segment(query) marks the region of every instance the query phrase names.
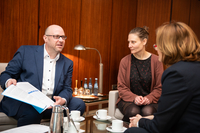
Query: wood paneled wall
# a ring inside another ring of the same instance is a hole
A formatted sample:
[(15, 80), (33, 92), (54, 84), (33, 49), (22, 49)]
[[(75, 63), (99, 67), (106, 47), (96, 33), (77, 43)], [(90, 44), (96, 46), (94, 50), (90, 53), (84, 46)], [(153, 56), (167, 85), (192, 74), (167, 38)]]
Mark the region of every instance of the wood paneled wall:
[[(112, 0), (82, 0), (81, 21), (80, 40), (80, 44), (84, 45), (84, 46), (98, 49), (98, 50), (101, 54), (104, 69), (103, 83), (104, 83), (103, 87), (107, 89), (107, 85), (109, 84), (109, 79), (108, 72), (109, 74), (110, 45), (111, 26), (112, 18), (111, 20), (112, 12)], [(92, 50), (87, 50), (85, 51), (80, 51), (79, 66), (79, 81), (82, 79), (86, 78), (89, 80), (90, 76), (91, 77), (94, 84), (94, 78), (99, 77), (99, 62), (100, 62), (98, 53), (96, 51)]]
[(11, 60), (14, 54), (18, 48), (22, 45), (37, 45), (38, 35), (38, 0), (25, 1), (19, 0), (0, 0), (0, 54), (1, 52), (0, 58), (0, 62), (7, 62)]
[(190, 5), (190, 13), (189, 26), (193, 29), (199, 40), (200, 42), (200, 0), (190, 0), (191, 4)]
[(119, 66), (120, 60), (125, 56), (131, 53), (128, 47), (128, 35), (131, 30), (136, 26), (137, 8), (137, 0), (114, 0), (113, 5), (112, 18), (111, 37), (110, 58), (108, 61), (110, 62), (109, 73), (105, 73), (105, 74), (109, 74), (109, 86), (107, 87), (111, 87), (112, 84), (117, 84), (117, 77)]
[(44, 43), (43, 38), (44, 32), (47, 27), (52, 24), (57, 24), (63, 27), (68, 38), (67, 39), (63, 52), (68, 57), (74, 61), (74, 69), (72, 81), (72, 88), (74, 88), (76, 79), (78, 79), (79, 83), (78, 87), (80, 87), (80, 80), (84, 80), (84, 78), (92, 78), (93, 82), (95, 77), (99, 77), (99, 56), (97, 52), (93, 50), (77, 51), (73, 49), (75, 45), (80, 44), (84, 45), (84, 46), (98, 49), (101, 54), (104, 67), (103, 83), (104, 93), (108, 93), (111, 88), (111, 85), (117, 83), (117, 77), (120, 60), (126, 55), (130, 53), (127, 40), (129, 31), (135, 27), (139, 27), (148, 26), (150, 34), (147, 47), (146, 48), (148, 52), (156, 53), (152, 46), (155, 42), (156, 36), (155, 37), (156, 28), (163, 23), (173, 20), (185, 22), (187, 24), (193, 29), (200, 39), (200, 0), (120, 0), (0, 0), (0, 50), (1, 54), (0, 58), (0, 62), (9, 62), (18, 48), (22, 45), (41, 45)]
[(81, 13), (81, 0), (40, 0), (40, 4), (39, 27), (40, 27), (39, 32), (39, 45), (43, 45), (44, 42), (43, 39), (44, 32), (47, 27), (52, 24), (56, 24), (61, 26), (64, 30), (67, 37), (66, 41), (65, 42), (65, 46), (62, 52), (63, 53), (69, 58), (74, 61), (73, 62), (74, 65), (73, 68), (72, 88), (73, 87), (75, 86), (74, 82), (79, 76), (78, 68), (79, 66), (78, 59), (79, 55), (79, 51), (77, 51), (73, 50), (74, 46), (80, 43), (80, 25), (81, 17), (80, 19)]
[(161, 0), (163, 1), (157, 0), (138, 0), (137, 17), (136, 27), (141, 27), (145, 26), (149, 27), (149, 37), (148, 42), (146, 47), (147, 51), (151, 52), (155, 54), (157, 54), (157, 53), (153, 48), (153, 44), (157, 43), (156, 42), (156, 28), (163, 24), (165, 22), (169, 22), (170, 20), (170, 14), (171, 4), (171, 0)]
[(200, 39), (200, 0), (173, 0), (172, 16), (172, 20), (179, 21), (183, 22), (189, 25), (194, 31), (199, 39)]
[(172, 7), (172, 13), (171, 17), (172, 21), (179, 21), (183, 22), (187, 24), (189, 24), (190, 18), (190, 14), (191, 6), (190, 8), (191, 2), (190, 0), (173, 0)]

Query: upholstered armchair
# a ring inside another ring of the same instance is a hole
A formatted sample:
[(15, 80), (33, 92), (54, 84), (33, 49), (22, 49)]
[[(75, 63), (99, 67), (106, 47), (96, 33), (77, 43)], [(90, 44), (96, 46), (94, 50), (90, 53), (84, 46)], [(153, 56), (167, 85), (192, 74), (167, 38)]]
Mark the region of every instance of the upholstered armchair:
[(109, 92), (109, 96), (108, 111), (108, 115), (112, 117), (112, 118), (119, 119), (121, 120), (123, 117), (123, 115), (120, 111), (116, 106), (117, 98), (118, 100), (118, 94), (119, 96), (118, 90), (112, 90)]

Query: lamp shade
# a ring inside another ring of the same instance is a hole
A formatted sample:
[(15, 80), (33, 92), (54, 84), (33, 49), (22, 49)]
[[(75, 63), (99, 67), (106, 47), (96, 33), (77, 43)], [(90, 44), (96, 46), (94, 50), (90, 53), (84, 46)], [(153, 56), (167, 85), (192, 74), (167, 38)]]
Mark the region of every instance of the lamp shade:
[(74, 50), (86, 50), (86, 48), (82, 45), (78, 44), (80, 45), (76, 45), (74, 48)]

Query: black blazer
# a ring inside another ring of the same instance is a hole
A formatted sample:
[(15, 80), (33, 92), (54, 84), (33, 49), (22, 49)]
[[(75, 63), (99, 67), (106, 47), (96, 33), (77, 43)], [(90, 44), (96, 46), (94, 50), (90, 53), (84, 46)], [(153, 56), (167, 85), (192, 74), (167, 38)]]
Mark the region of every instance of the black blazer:
[[(34, 46), (29, 45), (25, 46), (21, 46), (15, 54), (13, 58), (9, 63), (5, 70), (0, 76), (0, 84), (3, 89), (5, 89), (5, 83), (9, 78), (13, 78), (17, 80), (19, 82), (28, 82), (34, 86), (39, 90), (42, 91), (43, 68), (44, 54), (44, 45), (40, 46)], [(64, 56), (64, 55), (60, 54), (60, 58), (58, 59), (56, 63), (55, 78), (55, 82), (53, 96), (59, 96), (64, 98), (68, 101), (70, 101), (72, 97), (71, 79), (73, 70), (73, 62), (69, 59)], [(1, 111), (5, 113), (9, 116), (14, 116), (17, 112), (21, 104), (21, 102), (7, 97), (4, 97), (1, 102), (0, 105), (0, 113)]]
[(152, 133), (200, 133), (200, 62), (187, 62), (181, 61), (174, 64), (164, 71), (161, 82), (162, 82), (162, 93), (160, 98), (158, 102), (158, 108), (157, 113), (154, 114), (154, 119), (150, 120), (142, 118), (139, 122), (139, 126), (147, 130)]

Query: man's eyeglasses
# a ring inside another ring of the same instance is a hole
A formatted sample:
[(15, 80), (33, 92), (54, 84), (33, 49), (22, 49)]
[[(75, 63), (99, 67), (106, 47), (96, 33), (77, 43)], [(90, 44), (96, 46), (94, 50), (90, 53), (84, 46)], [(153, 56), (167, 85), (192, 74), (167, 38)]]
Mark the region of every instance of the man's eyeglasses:
[(45, 35), (48, 36), (53, 36), (54, 39), (59, 39), (60, 37), (64, 40), (68, 39), (67, 38), (67, 36), (54, 35)]
[(155, 43), (153, 46), (153, 47), (156, 51), (157, 46)]

